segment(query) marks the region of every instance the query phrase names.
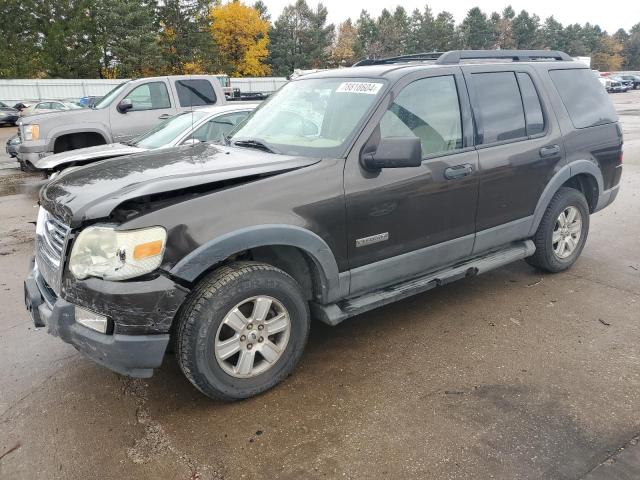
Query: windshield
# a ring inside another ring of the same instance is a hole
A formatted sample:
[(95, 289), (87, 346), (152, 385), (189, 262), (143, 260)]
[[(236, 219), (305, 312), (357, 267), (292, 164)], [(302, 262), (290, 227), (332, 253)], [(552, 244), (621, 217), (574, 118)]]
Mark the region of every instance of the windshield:
[(191, 130), (193, 125), (208, 115), (205, 111), (194, 111), (192, 112), (185, 112), (172, 117), (161, 123), (151, 130), (143, 134), (131, 142), (131, 145), (142, 148), (149, 149), (156, 149), (170, 144), (184, 133)]
[(93, 107), (95, 109), (99, 109), (104, 108), (111, 104), (115, 98), (119, 95), (120, 92), (128, 82), (125, 82), (120, 84), (114, 88), (97, 102)]
[(311, 78), (292, 81), (285, 85), (231, 134), (232, 143), (240, 142), (247, 146), (247, 141), (258, 141), (273, 151), (291, 155), (318, 156), (336, 157), (342, 155), (347, 143), (353, 136), (357, 127), (382, 93), (385, 82), (381, 79)]

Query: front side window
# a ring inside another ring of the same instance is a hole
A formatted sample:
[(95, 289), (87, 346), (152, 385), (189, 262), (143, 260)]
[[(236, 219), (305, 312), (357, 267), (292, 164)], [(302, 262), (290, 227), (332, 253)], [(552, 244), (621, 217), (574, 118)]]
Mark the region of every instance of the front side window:
[(526, 137), (525, 117), (519, 88), (514, 72), (493, 72), (491, 73), (477, 73), (471, 75), (480, 111), (475, 114), (480, 116), (484, 135), (480, 142), (485, 144)]
[(384, 91), (385, 81), (381, 79), (347, 78), (305, 78), (288, 83), (272, 96), (245, 122), (232, 133), (232, 142), (257, 140), (268, 145), (272, 150), (291, 155), (318, 156), (336, 157), (342, 155), (348, 143), (356, 133), (356, 127), (366, 120), (368, 113)]
[(415, 81), (404, 88), (396, 98), (383, 117), (380, 124), (381, 138), (414, 136), (420, 138), (423, 156), (454, 150), (463, 147), (461, 115), (455, 79), (452, 75), (427, 78)]
[(179, 80), (175, 82), (176, 89), (178, 96), (179, 102), (182, 107), (212, 105), (216, 103), (216, 96), (213, 87), (209, 81), (204, 79), (190, 79), (188, 80)]
[(235, 112), (217, 116), (209, 120), (195, 131), (191, 138), (196, 139), (201, 142), (223, 142), (225, 138), (233, 129), (237, 125), (247, 117), (250, 112)]
[(129, 82), (125, 82), (118, 85), (111, 90), (103, 97), (96, 102), (93, 108), (98, 109), (104, 108), (111, 104), (117, 97), (128, 83)]
[(127, 100), (131, 100), (133, 107), (130, 111), (136, 111), (151, 110), (169, 108), (171, 107), (168, 91), (164, 82), (149, 82), (141, 85), (133, 89), (124, 99)]
[(153, 149), (163, 147), (168, 145), (193, 128), (193, 125), (205, 117), (206, 112), (196, 110), (192, 112), (185, 112), (174, 116), (161, 123), (149, 131), (132, 141), (131, 144), (140, 148)]

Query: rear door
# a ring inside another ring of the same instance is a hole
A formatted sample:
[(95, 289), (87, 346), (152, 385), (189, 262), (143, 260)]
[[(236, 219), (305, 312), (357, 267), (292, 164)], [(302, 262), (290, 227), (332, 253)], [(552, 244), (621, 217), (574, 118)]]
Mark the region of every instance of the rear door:
[[(165, 80), (155, 80), (137, 85), (117, 101), (112, 103), (110, 107), (110, 121), (114, 143), (127, 141), (152, 128), (161, 121), (173, 115), (177, 112)], [(123, 113), (118, 110), (119, 101), (130, 99), (134, 107)]]
[[(349, 156), (345, 168), (345, 187), (347, 214), (349, 259), (351, 270), (351, 294), (387, 285), (414, 275), (419, 275), (469, 255), (473, 246), (477, 192), (477, 153), (472, 144), (472, 128), (465, 86), (459, 67), (433, 69), (408, 76), (392, 89), (392, 102), (383, 102)], [(375, 132), (378, 127), (381, 137), (418, 137), (421, 141), (424, 161), (420, 167), (383, 169), (377, 172), (367, 171), (358, 160), (363, 145)]]
[(516, 65), (506, 70), (504, 66), (486, 65), (466, 65), (462, 67), (467, 83), (476, 126), (475, 139), (479, 156), (479, 185), (476, 240), (474, 248), (475, 254), (525, 237), (528, 233), (536, 205), (545, 186), (561, 165), (564, 155), (561, 134), (551, 107), (544, 99), (541, 81), (537, 77), (534, 69), (526, 65)]

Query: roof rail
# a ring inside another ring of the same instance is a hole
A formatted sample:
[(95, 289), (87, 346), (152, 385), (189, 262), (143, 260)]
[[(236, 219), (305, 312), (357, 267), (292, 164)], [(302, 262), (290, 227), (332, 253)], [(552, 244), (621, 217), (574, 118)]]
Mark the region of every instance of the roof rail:
[(567, 54), (561, 51), (543, 50), (455, 50), (444, 53), (437, 59), (436, 64), (441, 65), (446, 65), (459, 64), (462, 60), (483, 59), (509, 59), (520, 62), (547, 60), (562, 61), (572, 61), (573, 59)]
[(353, 66), (383, 65), (388, 64), (411, 62), (437, 61), (443, 54), (443, 52), (424, 52), (426, 53), (421, 53), (397, 56), (379, 59), (369, 59), (369, 58), (358, 61)]

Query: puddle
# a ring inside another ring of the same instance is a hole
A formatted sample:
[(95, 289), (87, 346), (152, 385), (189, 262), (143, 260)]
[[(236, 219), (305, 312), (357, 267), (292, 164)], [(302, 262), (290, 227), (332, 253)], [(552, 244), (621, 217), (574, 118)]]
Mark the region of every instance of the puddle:
[(22, 172), (0, 176), (0, 197), (18, 194), (24, 194), (37, 199), (38, 193), (44, 182), (42, 175)]

